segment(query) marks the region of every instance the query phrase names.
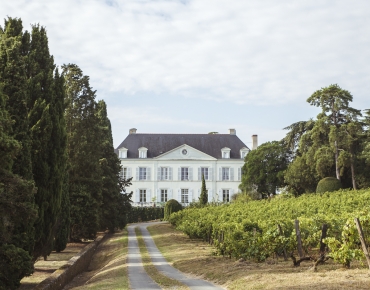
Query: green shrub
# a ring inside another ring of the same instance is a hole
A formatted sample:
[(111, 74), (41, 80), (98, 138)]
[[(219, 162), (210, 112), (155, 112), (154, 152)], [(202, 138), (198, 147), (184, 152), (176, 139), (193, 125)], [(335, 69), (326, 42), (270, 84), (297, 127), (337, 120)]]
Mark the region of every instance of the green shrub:
[(337, 179), (333, 177), (326, 177), (319, 181), (319, 182), (316, 189), (316, 193), (320, 193), (337, 191), (338, 190), (342, 188), (341, 182)]
[(182, 205), (176, 200), (172, 199), (166, 202), (168, 203), (165, 204), (164, 215), (164, 220), (168, 220), (171, 214), (178, 211), (182, 210)]

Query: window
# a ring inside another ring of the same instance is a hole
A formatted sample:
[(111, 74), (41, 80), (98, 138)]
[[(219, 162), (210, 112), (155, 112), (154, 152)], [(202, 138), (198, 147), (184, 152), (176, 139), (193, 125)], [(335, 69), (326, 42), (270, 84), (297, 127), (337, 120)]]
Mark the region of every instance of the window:
[(189, 199), (189, 193), (188, 189), (181, 189), (181, 203), (188, 203)]
[(222, 190), (223, 194), (223, 202), (229, 202), (230, 200), (230, 196), (229, 191), (228, 189), (224, 189)]
[(167, 189), (162, 189), (161, 192), (161, 197), (160, 201), (163, 202), (167, 202), (168, 197), (167, 193)]
[(205, 180), (209, 180), (209, 176), (208, 175), (209, 171), (207, 167), (202, 167), (201, 170), (201, 178), (203, 175)]
[(127, 175), (128, 171), (128, 168), (125, 167), (124, 169), (123, 167), (120, 173), (122, 174), (120, 174), (123, 179), (127, 179), (128, 177), (128, 173)]
[(222, 170), (222, 180), (230, 180), (230, 172), (229, 168), (227, 168), (223, 167)]
[(139, 180), (147, 180), (147, 168), (145, 167), (139, 167)]
[(189, 168), (185, 167), (182, 167), (181, 170), (181, 180), (189, 180)]
[(146, 190), (142, 189), (140, 189), (140, 190), (139, 194), (140, 192), (139, 198), (140, 196), (140, 202), (146, 202)]
[(148, 149), (144, 147), (141, 147), (137, 150), (139, 150), (139, 158), (147, 158), (147, 151)]
[(169, 174), (168, 174), (169, 172), (168, 167), (162, 167), (160, 168), (161, 180), (168, 180)]
[(119, 151), (119, 158), (127, 158), (127, 149), (123, 147), (122, 147), (118, 149)]
[(225, 147), (221, 149), (222, 154), (222, 158), (225, 159), (229, 159), (230, 157), (230, 153), (231, 149), (226, 147)]

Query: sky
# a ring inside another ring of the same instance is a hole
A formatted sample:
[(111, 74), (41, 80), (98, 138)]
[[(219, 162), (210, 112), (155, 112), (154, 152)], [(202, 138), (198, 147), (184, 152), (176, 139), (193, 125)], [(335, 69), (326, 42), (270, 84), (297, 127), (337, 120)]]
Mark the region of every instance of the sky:
[(282, 139), (287, 132), (282, 129), (293, 123), (316, 117), (320, 110), (309, 105), (306, 101), (315, 91), (335, 83), (352, 93), (354, 100), (352, 106), (358, 109), (370, 108), (370, 4), (369, 0), (295, 1), (278, 0), (117, 0), (0, 0), (0, 17), (4, 20), (7, 16), (22, 18), (24, 29), (31, 30), (31, 24), (39, 24), (47, 28), (50, 52), (54, 57), (56, 65), (75, 63), (90, 77), (90, 84), (97, 92), (97, 99), (104, 99), (108, 107), (108, 116), (111, 120), (114, 146), (118, 146), (128, 134), (130, 128), (137, 128), (137, 133), (201, 133), (216, 132), (227, 134), (229, 128), (235, 128), (238, 136), (247, 146), (251, 148), (251, 135), (258, 134), (259, 143)]

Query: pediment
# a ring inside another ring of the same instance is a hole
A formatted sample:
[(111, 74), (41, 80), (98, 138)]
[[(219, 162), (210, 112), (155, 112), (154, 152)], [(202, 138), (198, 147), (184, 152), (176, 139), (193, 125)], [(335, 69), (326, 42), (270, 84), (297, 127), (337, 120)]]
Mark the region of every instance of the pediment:
[(154, 159), (163, 160), (215, 160), (217, 159), (205, 153), (186, 144), (184, 144), (180, 146), (162, 154), (154, 158)]

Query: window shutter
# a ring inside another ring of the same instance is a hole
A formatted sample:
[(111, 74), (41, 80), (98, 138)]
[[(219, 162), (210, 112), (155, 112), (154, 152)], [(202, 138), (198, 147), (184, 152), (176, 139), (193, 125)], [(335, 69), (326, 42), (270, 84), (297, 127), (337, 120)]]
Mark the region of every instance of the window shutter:
[(136, 170), (136, 180), (139, 180), (139, 167), (137, 167)]
[(232, 189), (229, 190), (230, 195), (230, 199), (231, 201), (231, 197), (234, 193), (234, 190)]
[(172, 167), (168, 167), (168, 178), (169, 180), (173, 180), (173, 176)]
[(172, 199), (173, 197), (172, 193), (172, 189), (169, 190), (168, 200)]
[(136, 189), (136, 202), (140, 202), (140, 193), (139, 189)]
[(161, 174), (161, 167), (158, 167), (157, 170), (157, 180), (161, 180), (162, 179)]
[(149, 166), (147, 169), (147, 176), (146, 180), (149, 180), (150, 182), (151, 178), (151, 169)]
[(208, 192), (208, 202), (212, 202), (213, 198), (212, 189), (209, 189)]
[(161, 196), (160, 191), (161, 193), (160, 189), (156, 189), (156, 195), (157, 199), (156, 200), (157, 202), (161, 202)]
[(241, 181), (241, 168), (238, 168), (238, 181)]
[(189, 167), (188, 170), (189, 177), (189, 181), (192, 181), (193, 179), (193, 168), (191, 167)]
[(181, 189), (178, 189), (178, 202), (181, 203)]
[(209, 171), (208, 174), (208, 180), (211, 181), (213, 180), (213, 170), (214, 169), (210, 168), (207, 170)]
[(181, 178), (181, 169), (179, 166), (178, 171), (178, 179), (180, 182)]
[(230, 168), (230, 181), (234, 181), (234, 168)]
[(223, 200), (222, 189), (219, 189), (218, 192), (218, 200), (216, 201), (222, 201)]
[(189, 190), (188, 202), (191, 203), (193, 200), (193, 191), (194, 190), (190, 189)]
[(219, 168), (219, 181), (222, 181), (222, 168)]
[(146, 194), (146, 202), (150, 202), (151, 200), (151, 190), (149, 189), (147, 189)]
[(132, 176), (132, 172), (131, 168), (127, 168), (127, 178), (131, 178)]
[(202, 179), (201, 173), (201, 169), (202, 168), (198, 167), (198, 181), (201, 181)]

